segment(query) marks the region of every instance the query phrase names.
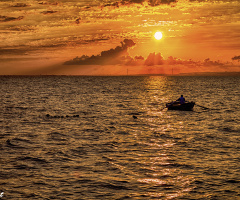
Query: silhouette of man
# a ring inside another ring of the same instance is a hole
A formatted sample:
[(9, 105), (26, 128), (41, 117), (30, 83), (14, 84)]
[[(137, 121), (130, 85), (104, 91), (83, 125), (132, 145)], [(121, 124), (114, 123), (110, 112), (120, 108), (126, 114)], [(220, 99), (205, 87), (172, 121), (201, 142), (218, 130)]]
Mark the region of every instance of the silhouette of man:
[(182, 94), (181, 96), (177, 101), (181, 102), (180, 103), (180, 104), (184, 104), (185, 103), (185, 99)]

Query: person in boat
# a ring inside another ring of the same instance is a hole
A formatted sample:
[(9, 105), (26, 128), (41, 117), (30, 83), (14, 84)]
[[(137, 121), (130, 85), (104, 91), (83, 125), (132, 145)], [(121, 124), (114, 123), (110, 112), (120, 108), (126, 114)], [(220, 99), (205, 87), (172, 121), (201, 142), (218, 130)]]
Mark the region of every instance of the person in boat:
[(185, 99), (182, 94), (181, 97), (178, 99), (176, 100), (181, 103), (179, 104), (184, 104), (185, 103)]

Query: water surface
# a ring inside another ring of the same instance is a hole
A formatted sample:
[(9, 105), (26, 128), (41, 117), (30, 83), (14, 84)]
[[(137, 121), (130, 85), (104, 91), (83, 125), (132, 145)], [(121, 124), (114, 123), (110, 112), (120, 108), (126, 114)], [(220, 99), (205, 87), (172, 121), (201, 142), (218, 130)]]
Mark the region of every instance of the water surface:
[[(0, 142), (1, 155), (0, 192), (4, 192), (2, 199), (130, 199), (240, 199), (239, 134), (240, 130), (239, 91), (239, 77), (95, 77), (61, 76), (0, 76), (1, 97), (0, 124), (1, 129)], [(164, 103), (177, 99), (182, 93), (187, 100), (193, 100), (198, 104), (212, 109), (204, 109), (195, 105), (194, 111), (167, 111)]]

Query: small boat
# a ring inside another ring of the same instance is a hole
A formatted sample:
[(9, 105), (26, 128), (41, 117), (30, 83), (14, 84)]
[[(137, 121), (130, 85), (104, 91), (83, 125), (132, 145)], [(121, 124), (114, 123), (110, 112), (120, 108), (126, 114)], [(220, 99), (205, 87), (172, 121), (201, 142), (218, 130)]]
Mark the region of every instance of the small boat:
[(188, 111), (192, 111), (195, 104), (195, 102), (186, 102), (182, 104), (179, 103), (181, 102), (175, 101), (172, 102), (168, 103), (167, 102), (166, 106), (168, 109), (169, 110), (175, 110)]

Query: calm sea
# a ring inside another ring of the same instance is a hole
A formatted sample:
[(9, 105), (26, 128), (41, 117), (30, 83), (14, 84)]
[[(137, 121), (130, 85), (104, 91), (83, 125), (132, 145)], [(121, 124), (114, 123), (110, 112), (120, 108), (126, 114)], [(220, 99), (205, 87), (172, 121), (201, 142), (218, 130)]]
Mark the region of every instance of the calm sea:
[[(240, 91), (240, 77), (119, 77), (46, 76), (0, 76), (1, 97), (0, 124), (1, 130), (0, 141), (0, 199), (84, 199), (95, 200), (102, 199), (107, 200), (144, 199), (240, 199)], [(196, 105), (193, 111), (166, 111), (165, 104), (170, 101), (176, 100), (182, 93), (187, 100), (211, 109), (205, 109)]]

